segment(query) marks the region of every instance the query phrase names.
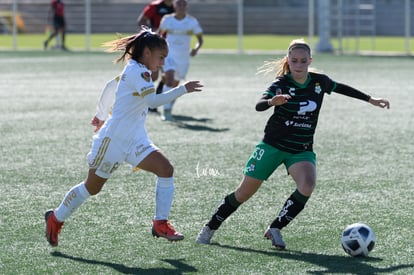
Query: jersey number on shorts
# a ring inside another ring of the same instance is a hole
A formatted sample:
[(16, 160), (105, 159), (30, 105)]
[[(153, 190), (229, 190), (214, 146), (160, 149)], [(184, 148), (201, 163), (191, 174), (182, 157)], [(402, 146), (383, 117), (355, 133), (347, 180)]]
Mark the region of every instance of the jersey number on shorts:
[(255, 150), (252, 154), (252, 158), (257, 160), (261, 160), (265, 152), (265, 150), (261, 148), (255, 148)]

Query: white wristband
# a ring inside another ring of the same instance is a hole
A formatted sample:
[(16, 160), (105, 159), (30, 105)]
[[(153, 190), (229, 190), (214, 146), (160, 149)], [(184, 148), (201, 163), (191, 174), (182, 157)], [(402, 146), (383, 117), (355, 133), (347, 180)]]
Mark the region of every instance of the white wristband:
[(273, 99), (269, 99), (267, 100), (268, 106), (273, 106), (271, 102), (272, 100)]

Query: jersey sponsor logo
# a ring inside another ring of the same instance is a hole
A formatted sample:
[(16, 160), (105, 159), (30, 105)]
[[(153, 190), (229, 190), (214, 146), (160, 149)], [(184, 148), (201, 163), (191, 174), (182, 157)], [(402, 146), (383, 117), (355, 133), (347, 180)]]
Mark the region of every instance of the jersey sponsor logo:
[(295, 122), (293, 125), (293, 127), (308, 128), (310, 128), (308, 129), (312, 128), (312, 125), (308, 123), (299, 123)]
[(135, 154), (136, 156), (137, 157), (150, 148), (152, 147), (150, 145), (146, 146), (145, 146), (141, 144), (141, 145), (136, 146)]
[(150, 82), (151, 78), (151, 76), (149, 72), (143, 72), (142, 71), (141, 76), (146, 82)]
[(304, 128), (308, 128), (310, 129), (312, 128), (312, 124), (306, 123), (305, 122), (301, 123), (295, 122), (290, 120), (286, 120), (288, 121), (285, 121), (285, 125), (288, 126)]
[(289, 88), (289, 89), (288, 93), (292, 96), (295, 96), (295, 88)]
[(316, 102), (309, 100), (298, 103), (300, 104), (300, 108), (298, 112), (298, 115), (302, 115), (306, 113), (307, 112), (314, 112), (312, 111), (316, 110), (317, 106)]
[(309, 116), (303, 115), (298, 115), (296, 116), (297, 115), (293, 116), (294, 119), (299, 120), (308, 120), (311, 118)]

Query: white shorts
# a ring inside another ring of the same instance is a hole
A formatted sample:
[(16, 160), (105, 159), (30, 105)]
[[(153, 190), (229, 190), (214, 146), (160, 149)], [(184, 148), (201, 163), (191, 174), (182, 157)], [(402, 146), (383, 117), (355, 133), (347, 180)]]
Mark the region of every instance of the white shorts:
[(99, 137), (94, 137), (91, 150), (87, 156), (89, 167), (96, 170), (95, 174), (100, 177), (108, 179), (115, 170), (119, 167), (121, 163), (126, 162), (134, 168), (152, 152), (159, 149), (148, 139), (147, 135), (143, 137), (130, 147), (132, 149), (128, 152), (125, 152), (115, 139), (113, 140), (109, 137), (97, 138)]
[(163, 67), (163, 71), (166, 72), (170, 70), (174, 70), (175, 72), (174, 79), (179, 81), (181, 80), (185, 80), (189, 67), (189, 57), (187, 58), (179, 58), (171, 56), (167, 56), (166, 60), (165, 58), (165, 63)]

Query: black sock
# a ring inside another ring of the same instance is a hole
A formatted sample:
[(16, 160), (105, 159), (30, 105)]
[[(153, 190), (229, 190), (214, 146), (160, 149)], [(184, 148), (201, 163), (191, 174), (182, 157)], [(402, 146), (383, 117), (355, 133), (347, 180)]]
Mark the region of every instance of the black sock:
[(271, 223), (270, 228), (276, 228), (281, 229), (286, 226), (303, 210), (306, 203), (309, 198), (301, 194), (300, 194), (298, 190), (296, 190), (286, 201), (284, 205), (277, 218)]
[(207, 224), (211, 230), (216, 230), (219, 228), (223, 221), (227, 219), (241, 204), (241, 203), (237, 201), (233, 192), (225, 197), (222, 203), (217, 209), (210, 220)]

